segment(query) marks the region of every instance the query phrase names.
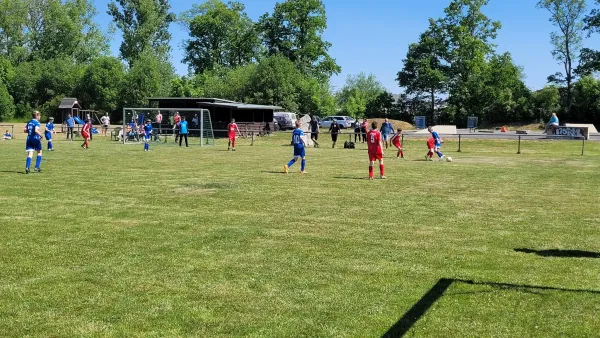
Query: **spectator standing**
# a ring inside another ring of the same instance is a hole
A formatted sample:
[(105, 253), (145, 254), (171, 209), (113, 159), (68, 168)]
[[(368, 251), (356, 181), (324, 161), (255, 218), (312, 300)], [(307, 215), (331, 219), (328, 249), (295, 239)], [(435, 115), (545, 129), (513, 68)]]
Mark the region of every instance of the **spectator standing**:
[(70, 136), (70, 140), (73, 141), (73, 130), (75, 121), (71, 115), (72, 114), (68, 114), (66, 119), (65, 122), (67, 129), (67, 140), (69, 140), (69, 136)]
[(361, 124), (359, 120), (356, 120), (354, 123), (354, 137), (355, 141), (353, 142), (357, 143), (357, 138), (359, 143), (360, 142), (362, 138), (361, 135)]
[(185, 144), (187, 148), (188, 146), (188, 122), (187, 122), (185, 117), (181, 117), (181, 119), (179, 125), (179, 145), (181, 148), (183, 138), (185, 138)]
[(331, 133), (332, 143), (332, 148), (335, 148), (339, 132), (340, 132), (340, 128), (336, 121), (333, 121), (329, 129), (329, 133)]
[(107, 132), (109, 128), (110, 124), (110, 118), (108, 114), (109, 113), (105, 113), (105, 114), (101, 119), (102, 124), (103, 128), (103, 133), (105, 137), (107, 136)]
[(181, 117), (179, 113), (180, 112), (176, 112), (174, 118), (173, 117), (174, 124), (173, 131), (174, 129), (175, 139), (176, 144), (177, 142), (179, 137), (180, 129), (180, 125)]
[(317, 120), (316, 116), (313, 116), (311, 122), (310, 121), (311, 133), (311, 138), (315, 145), (313, 146), (315, 147), (319, 147), (318, 139), (319, 133), (319, 124)]
[(159, 134), (163, 133), (162, 132), (162, 124), (163, 116), (159, 110), (158, 113), (156, 116), (155, 121), (158, 126), (159, 130)]
[(385, 142), (385, 148), (388, 149), (389, 144), (390, 136), (393, 132), (393, 127), (391, 123), (389, 122), (388, 118), (386, 118), (380, 129), (380, 132), (382, 137), (382, 141)]
[(362, 141), (364, 144), (366, 141), (367, 136), (368, 122), (366, 118), (365, 118), (362, 123), (361, 125), (361, 129)]

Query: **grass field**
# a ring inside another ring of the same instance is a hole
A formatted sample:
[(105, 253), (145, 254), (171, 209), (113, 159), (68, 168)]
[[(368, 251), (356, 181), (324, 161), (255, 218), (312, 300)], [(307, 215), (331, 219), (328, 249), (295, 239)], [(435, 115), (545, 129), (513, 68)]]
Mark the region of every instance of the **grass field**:
[[(557, 141), (523, 141), (522, 155), (516, 155), (516, 141), (465, 140), (460, 154), (451, 140), (445, 144), (445, 151), (454, 158), (454, 163), (426, 162), (424, 140), (407, 140), (405, 160), (386, 158), (386, 180), (368, 181), (365, 147), (353, 150), (322, 148), (308, 150), (307, 175), (300, 175), (295, 165), (287, 176), (280, 172), (292, 154), (285, 135), (259, 139), (252, 147), (243, 139), (236, 153), (228, 152), (220, 139), (215, 147), (178, 148), (171, 144), (153, 144), (151, 153), (142, 152), (142, 145), (121, 145), (96, 137), (87, 152), (79, 147), (80, 142), (55, 141), (56, 152), (45, 152), (41, 174), (22, 175), (25, 159), (24, 140), (0, 141), (0, 337), (120, 336), (129, 337), (379, 337), (395, 326), (412, 337), (596, 337), (600, 335), (600, 169), (600, 143), (587, 142), (585, 156), (581, 156), (581, 142)], [(432, 302), (423, 298), (442, 279), (460, 279), (479, 283), (454, 282)], [(421, 317), (409, 318), (400, 326), (395, 324), (414, 307), (421, 309)]]

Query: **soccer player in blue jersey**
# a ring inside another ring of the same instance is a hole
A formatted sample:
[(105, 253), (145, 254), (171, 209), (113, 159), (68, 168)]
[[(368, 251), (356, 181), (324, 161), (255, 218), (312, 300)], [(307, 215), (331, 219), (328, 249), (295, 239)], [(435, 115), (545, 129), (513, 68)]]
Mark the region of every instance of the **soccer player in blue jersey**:
[(305, 146), (306, 146), (304, 138), (305, 134), (301, 129), (301, 121), (297, 119), (296, 124), (296, 128), (293, 132), (292, 140), (294, 148), (294, 156), (292, 160), (288, 164), (284, 166), (284, 173), (288, 173), (290, 167), (301, 157), (301, 173), (306, 174), (305, 168), (306, 164), (305, 155)]
[(435, 132), (431, 126), (430, 127), (429, 125), (428, 130), (431, 134), (435, 142), (434, 147), (434, 151), (438, 156), (440, 161), (444, 161), (445, 155), (440, 151), (441, 145), (443, 142), (442, 140), (436, 131)]
[(42, 159), (42, 134), (40, 129), (40, 125), (39, 121), (40, 117), (40, 113), (37, 111), (32, 112), (32, 119), (28, 122), (24, 131), (27, 133), (26, 147), (26, 151), (28, 154), (26, 161), (26, 169), (25, 173), (28, 174), (30, 173), (30, 167), (32, 160), (34, 150), (37, 154), (36, 162), (34, 170), (37, 172), (41, 172), (40, 166)]
[(56, 134), (56, 131), (54, 129), (54, 119), (53, 117), (49, 117), (47, 122), (45, 126), (45, 137), (48, 142), (47, 145), (49, 151), (53, 151), (53, 147), (52, 138), (53, 134)]
[(144, 151), (149, 151), (149, 147), (150, 139), (152, 132), (152, 124), (150, 119), (147, 119), (144, 128), (145, 135), (144, 136), (144, 142), (145, 140), (144, 147)]

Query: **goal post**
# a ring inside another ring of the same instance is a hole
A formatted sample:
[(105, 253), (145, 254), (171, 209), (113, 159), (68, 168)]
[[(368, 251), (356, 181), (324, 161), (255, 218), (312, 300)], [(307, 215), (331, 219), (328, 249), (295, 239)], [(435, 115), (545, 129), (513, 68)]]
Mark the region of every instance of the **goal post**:
[(188, 124), (188, 138), (190, 144), (199, 144), (200, 146), (215, 145), (214, 133), (210, 113), (208, 109), (194, 108), (123, 108), (123, 115), (122, 124), (117, 134), (118, 141), (124, 144), (142, 142), (144, 134), (143, 128), (145, 121), (149, 119), (152, 123), (153, 128), (152, 135), (152, 141), (167, 143), (169, 141), (175, 141), (178, 137), (178, 128), (175, 122), (176, 116), (185, 117)]

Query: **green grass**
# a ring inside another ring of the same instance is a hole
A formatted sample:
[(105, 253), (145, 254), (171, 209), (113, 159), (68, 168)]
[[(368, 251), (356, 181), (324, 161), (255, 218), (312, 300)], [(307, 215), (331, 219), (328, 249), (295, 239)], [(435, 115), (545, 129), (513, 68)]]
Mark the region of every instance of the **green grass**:
[[(516, 141), (463, 140), (463, 153), (456, 153), (456, 143), (448, 139), (444, 150), (455, 159), (453, 163), (424, 162), (425, 140), (406, 140), (407, 160), (386, 159), (387, 180), (367, 181), (367, 155), (362, 144), (355, 150), (321, 148), (308, 150), (308, 175), (300, 175), (295, 164), (288, 175), (280, 173), (292, 154), (285, 135), (258, 139), (253, 147), (243, 139), (236, 153), (225, 152), (222, 140), (217, 147), (178, 148), (171, 144), (153, 144), (151, 153), (144, 153), (141, 145), (121, 145), (96, 137), (88, 151), (79, 148), (79, 142), (55, 141), (55, 153), (44, 152), (43, 173), (24, 175), (24, 138), (0, 143), (0, 337), (97, 336), (142, 337), (380, 337), (442, 277), (574, 289), (600, 290), (600, 259), (546, 257), (513, 251), (518, 248), (600, 251), (599, 211), (600, 191), (600, 143), (587, 142), (585, 156), (580, 155), (581, 143), (564, 141), (523, 141), (522, 155), (516, 155)], [(455, 284), (412, 328), (408, 336), (549, 337), (592, 337), (600, 333), (600, 294), (538, 291)]]

